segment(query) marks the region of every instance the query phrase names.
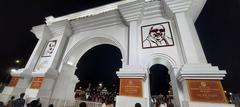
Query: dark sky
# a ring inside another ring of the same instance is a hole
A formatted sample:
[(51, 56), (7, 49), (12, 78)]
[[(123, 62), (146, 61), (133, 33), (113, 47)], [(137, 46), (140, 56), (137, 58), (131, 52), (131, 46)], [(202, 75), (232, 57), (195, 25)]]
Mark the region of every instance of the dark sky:
[(94, 47), (89, 50), (82, 56), (77, 65), (77, 69), (75, 73), (79, 78), (80, 82), (77, 86), (77, 87), (81, 86), (85, 89), (87, 88), (89, 83), (91, 83), (92, 87), (92, 88), (97, 87), (99, 83), (102, 83), (104, 87), (108, 88), (110, 90), (108, 91), (113, 91), (113, 89), (119, 85), (119, 80), (115, 72), (120, 70), (118, 69), (122, 67), (121, 59), (122, 59), (121, 51), (116, 47), (111, 45), (103, 44), (105, 45), (99, 45)]
[(150, 67), (150, 87), (151, 95), (160, 95), (160, 94), (164, 95), (168, 95), (168, 92), (170, 87), (169, 83), (170, 81), (170, 77), (168, 73), (168, 69), (163, 65), (160, 64), (156, 64)]
[[(23, 0), (25, 1), (17, 0), (0, 0), (0, 33), (1, 37), (0, 42), (0, 47), (1, 51), (0, 56), (0, 80), (4, 82), (7, 75), (6, 71), (10, 71), (10, 68), (20, 66), (15, 64), (14, 60), (18, 59), (22, 60), (21, 66), (24, 66), (29, 58), (37, 42), (37, 40), (34, 35), (30, 31), (31, 27), (38, 25), (43, 24), (45, 20), (45, 17), (52, 15), (56, 17), (68, 14), (90, 8), (112, 2), (116, 1), (118, 0)], [(240, 0), (208, 0), (201, 14), (195, 24), (205, 53), (207, 58), (208, 62), (213, 64), (215, 66), (219, 66), (220, 69), (227, 70), (228, 73), (223, 82), (224, 87), (228, 90), (234, 92), (240, 92), (240, 85), (239, 87), (240, 79), (240, 67), (237, 66), (240, 64), (240, 48), (238, 43), (240, 42), (240, 32), (239, 28), (240, 22), (240, 13), (239, 15), (240, 7)]]

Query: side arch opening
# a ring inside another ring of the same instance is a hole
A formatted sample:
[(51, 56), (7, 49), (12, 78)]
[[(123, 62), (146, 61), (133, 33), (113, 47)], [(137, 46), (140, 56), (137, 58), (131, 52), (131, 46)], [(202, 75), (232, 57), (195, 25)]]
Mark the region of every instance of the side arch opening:
[(151, 102), (152, 106), (155, 107), (167, 105), (173, 107), (175, 104), (175, 99), (173, 89), (176, 86), (172, 86), (173, 82), (177, 82), (173, 78), (174, 73), (171, 72), (173, 72), (174, 60), (173, 60), (170, 58), (166, 57), (166, 55), (156, 55), (158, 56), (154, 56), (148, 66), (149, 78), (149, 86), (150, 90)]

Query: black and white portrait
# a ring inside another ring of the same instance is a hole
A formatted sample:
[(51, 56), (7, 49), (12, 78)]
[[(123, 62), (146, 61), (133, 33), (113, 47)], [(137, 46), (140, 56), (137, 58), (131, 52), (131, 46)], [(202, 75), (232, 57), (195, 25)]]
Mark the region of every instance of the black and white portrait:
[(45, 57), (49, 57), (53, 54), (56, 44), (57, 41), (55, 40), (51, 41), (48, 42), (44, 52), (42, 56)]
[(174, 45), (173, 36), (172, 38), (172, 33), (171, 31), (169, 22), (163, 22), (165, 23), (160, 23), (156, 24), (143, 26), (141, 27), (142, 35), (142, 48), (152, 48), (159, 47), (172, 46)]

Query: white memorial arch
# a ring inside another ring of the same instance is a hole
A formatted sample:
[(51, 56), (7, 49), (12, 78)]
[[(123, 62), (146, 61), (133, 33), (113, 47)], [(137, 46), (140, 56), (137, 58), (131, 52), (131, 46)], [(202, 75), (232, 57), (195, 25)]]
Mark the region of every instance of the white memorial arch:
[[(46, 24), (33, 27), (31, 31), (34, 33), (39, 40), (25, 68), (20, 69), (15, 72), (10, 72), (13, 78), (10, 85), (4, 89), (3, 94), (17, 95), (20, 93), (25, 92), (27, 96), (35, 98), (40, 97), (43, 104), (47, 104), (52, 99), (67, 100), (74, 101), (74, 89), (75, 85), (78, 80), (74, 74), (77, 63), (84, 53), (96, 46), (103, 44), (107, 44), (112, 45), (120, 49), (122, 56), (122, 68), (116, 72), (119, 78), (127, 80), (136, 79), (141, 81), (142, 91), (139, 93), (143, 96), (138, 97), (121, 94), (116, 99), (116, 107), (133, 107), (136, 102), (141, 103), (143, 107), (150, 107), (151, 99), (149, 79), (149, 68), (155, 64), (161, 64), (167, 67), (172, 83), (173, 91), (175, 102), (175, 107), (233, 107), (224, 101), (216, 103), (216, 101), (211, 102), (201, 101), (201, 98), (196, 100), (193, 94), (191, 94), (192, 90), (190, 82), (197, 80), (205, 84), (204, 87), (209, 85), (205, 80), (212, 81), (217, 81), (222, 80), (226, 72), (218, 69), (207, 62), (198, 37), (194, 24), (204, 5), (206, 0), (125, 0), (103, 6), (55, 18), (52, 16), (46, 18)], [(223, 89), (219, 89), (221, 94)]]

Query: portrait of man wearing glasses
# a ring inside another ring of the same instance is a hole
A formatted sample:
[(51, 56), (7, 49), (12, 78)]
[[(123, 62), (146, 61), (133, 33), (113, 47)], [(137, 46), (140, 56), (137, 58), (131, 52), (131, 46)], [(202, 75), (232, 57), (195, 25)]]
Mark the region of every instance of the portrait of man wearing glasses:
[(170, 30), (169, 23), (161, 23), (163, 24), (159, 24), (144, 26), (142, 28), (142, 36), (143, 40), (142, 42), (143, 48), (150, 48), (157, 47), (172, 46), (174, 45), (172, 35)]

